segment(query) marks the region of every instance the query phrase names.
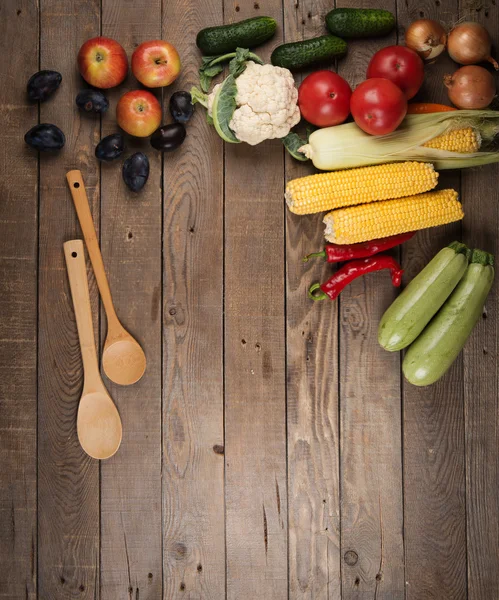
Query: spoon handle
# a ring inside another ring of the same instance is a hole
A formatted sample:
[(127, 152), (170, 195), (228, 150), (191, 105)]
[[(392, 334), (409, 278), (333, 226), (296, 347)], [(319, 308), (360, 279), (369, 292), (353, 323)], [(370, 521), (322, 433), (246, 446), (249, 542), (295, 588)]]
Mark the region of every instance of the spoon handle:
[(73, 302), (81, 351), (86, 386), (94, 387), (100, 379), (95, 343), (90, 300), (83, 244), (82, 240), (72, 240), (64, 243), (64, 252)]
[(66, 177), (69, 185), (73, 200), (90, 258), (107, 317), (108, 321), (112, 319), (118, 320), (113, 303), (110, 289), (103, 262), (102, 255), (100, 250), (92, 216), (81, 172), (78, 170), (72, 170), (67, 173)]

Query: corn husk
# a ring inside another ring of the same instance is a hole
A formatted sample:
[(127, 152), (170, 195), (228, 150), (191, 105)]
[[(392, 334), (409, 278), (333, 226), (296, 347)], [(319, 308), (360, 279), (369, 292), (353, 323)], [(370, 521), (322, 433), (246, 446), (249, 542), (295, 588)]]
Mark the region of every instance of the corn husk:
[(499, 151), (482, 151), (465, 154), (423, 147), (426, 142), (453, 129), (473, 127), (480, 137), (484, 148), (499, 132), (499, 111), (481, 110), (460, 110), (460, 111), (413, 115), (408, 115), (398, 129), (391, 133), (383, 136), (372, 136), (363, 132), (354, 122), (317, 130), (311, 134), (308, 143), (298, 150), (312, 160), (315, 167), (322, 170), (333, 170), (358, 167), (389, 162), (408, 161), (419, 161), (432, 162), (437, 169), (465, 168), (499, 162)]

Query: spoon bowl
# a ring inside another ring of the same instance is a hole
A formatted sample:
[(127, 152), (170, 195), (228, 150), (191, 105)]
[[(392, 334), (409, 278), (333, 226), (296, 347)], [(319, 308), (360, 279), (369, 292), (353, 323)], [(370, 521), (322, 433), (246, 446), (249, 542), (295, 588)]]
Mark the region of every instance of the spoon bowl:
[(126, 336), (119, 339), (107, 337), (104, 347), (102, 358), (102, 362), (104, 370), (107, 376), (114, 382), (121, 385), (130, 385), (135, 383), (141, 378), (145, 371), (146, 367), (146, 357), (141, 347), (132, 336), (123, 330)]
[(105, 390), (83, 394), (79, 404), (77, 419), (77, 430), (79, 441), (84, 451), (94, 459), (107, 459), (114, 455), (120, 446), (122, 438), (122, 426), (120, 416), (114, 403)]

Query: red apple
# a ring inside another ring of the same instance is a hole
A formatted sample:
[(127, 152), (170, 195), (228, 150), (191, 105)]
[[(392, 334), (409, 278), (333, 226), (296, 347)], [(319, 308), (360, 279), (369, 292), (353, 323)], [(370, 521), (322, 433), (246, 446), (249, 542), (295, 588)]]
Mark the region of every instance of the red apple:
[(140, 44), (133, 53), (131, 61), (133, 74), (141, 84), (147, 87), (154, 88), (170, 85), (177, 77), (180, 71), (181, 66), (179, 54), (173, 45), (165, 41), (159, 40), (152, 40)]
[(120, 99), (116, 108), (116, 116), (118, 125), (125, 131), (130, 134), (137, 137), (146, 137), (150, 135), (160, 126), (162, 115), (161, 106), (159, 102), (151, 92), (144, 90), (136, 90), (125, 93)]
[(124, 49), (119, 43), (112, 39), (103, 37), (95, 37), (85, 42), (81, 47), (78, 54), (78, 65), (80, 73), (85, 80), (92, 86), (105, 89), (114, 87), (120, 84), (126, 77), (128, 70), (128, 60)]

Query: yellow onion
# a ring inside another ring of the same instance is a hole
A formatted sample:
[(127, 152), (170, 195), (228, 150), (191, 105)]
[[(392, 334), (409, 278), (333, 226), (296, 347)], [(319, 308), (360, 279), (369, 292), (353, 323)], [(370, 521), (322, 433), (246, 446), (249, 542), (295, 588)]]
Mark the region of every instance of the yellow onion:
[(495, 95), (495, 86), (494, 79), (491, 73), (482, 67), (473, 65), (461, 67), (452, 75), (444, 75), (444, 83), (448, 89), (448, 95), (451, 102), (457, 107), (461, 109), (483, 109), (489, 106)]
[(420, 19), (412, 23), (408, 28), (405, 34), (405, 42), (407, 47), (417, 52), (423, 60), (432, 60), (439, 56), (445, 48), (446, 40), (446, 34), (444, 28), (437, 21), (429, 19)]
[(486, 61), (490, 62), (496, 70), (499, 70), (499, 65), (495, 59), (491, 57), (491, 40), (489, 34), (485, 28), (478, 23), (472, 22), (465, 22), (455, 26), (448, 35), (447, 42), (447, 47), (449, 54), (454, 61), (463, 65), (471, 65)]

